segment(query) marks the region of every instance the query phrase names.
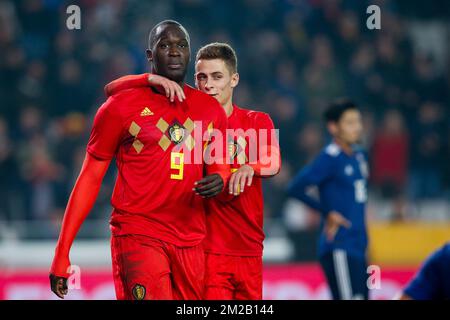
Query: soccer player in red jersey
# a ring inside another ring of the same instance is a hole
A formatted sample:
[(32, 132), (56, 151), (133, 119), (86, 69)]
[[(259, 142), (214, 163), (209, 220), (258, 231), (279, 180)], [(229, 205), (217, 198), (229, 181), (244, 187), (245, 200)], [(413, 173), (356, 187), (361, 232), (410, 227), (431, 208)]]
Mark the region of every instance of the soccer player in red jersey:
[[(206, 254), (205, 299), (218, 299), (262, 299), (262, 258), (264, 234), (263, 229), (263, 205), (262, 178), (272, 176), (278, 173), (281, 165), (279, 147), (274, 133), (274, 125), (268, 114), (261, 112), (240, 108), (232, 102), (233, 90), (238, 84), (237, 61), (235, 52), (229, 45), (221, 43), (212, 43), (201, 48), (197, 53), (195, 79), (197, 88), (218, 100), (228, 116), (228, 145), (233, 174), (230, 179), (228, 191), (216, 198), (207, 200), (207, 235), (204, 242)], [(134, 76), (129, 76), (117, 80), (106, 87), (106, 92), (113, 92), (135, 86), (148, 86), (148, 74)], [(155, 78), (149, 82), (157, 83), (161, 80)]]
[(190, 56), (189, 35), (182, 25), (172, 20), (166, 20), (156, 25), (150, 33), (147, 55), (151, 65), (152, 74), (160, 75), (178, 83), (182, 87), (184, 100), (170, 102), (159, 88), (135, 88), (121, 91), (113, 95), (99, 108), (95, 117), (85, 159), (81, 171), (68, 202), (50, 273), (51, 290), (62, 299), (67, 292), (67, 280), (70, 266), (69, 251), (78, 230), (94, 204), (103, 178), (112, 158), (116, 158), (118, 175), (111, 201), (113, 208), (110, 224), (112, 233), (111, 244), (112, 262), (117, 299), (201, 299), (204, 287), (204, 252), (201, 243), (206, 235), (205, 212), (203, 199), (219, 194), (228, 180), (230, 166), (220, 161), (213, 162), (207, 165), (203, 157), (198, 161), (184, 161), (199, 151), (202, 157), (209, 142), (193, 138), (195, 129), (210, 137), (209, 144), (219, 139), (212, 136), (213, 129), (220, 130), (224, 138), (227, 121), (226, 114), (215, 98), (183, 84)]
[(237, 60), (235, 52), (229, 45), (221, 43), (212, 43), (201, 48), (196, 55), (196, 86), (202, 91), (216, 98), (225, 110), (228, 118), (228, 127), (236, 132), (227, 136), (233, 174), (229, 182), (229, 194), (234, 196), (228, 199), (222, 195), (214, 199), (207, 200), (207, 235), (204, 242), (206, 256), (205, 299), (220, 299), (253, 300), (262, 299), (262, 259), (264, 234), (263, 229), (263, 205), (262, 178), (275, 175), (279, 172), (281, 163), (279, 149), (273, 123), (269, 115), (265, 113), (241, 108), (232, 102), (234, 88), (238, 85)]

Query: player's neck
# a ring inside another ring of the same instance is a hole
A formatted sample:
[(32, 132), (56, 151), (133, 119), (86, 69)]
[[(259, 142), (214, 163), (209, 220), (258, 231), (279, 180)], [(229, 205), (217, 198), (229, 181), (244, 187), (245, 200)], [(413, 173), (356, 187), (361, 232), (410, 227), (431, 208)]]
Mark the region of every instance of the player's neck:
[(223, 107), (228, 118), (232, 113), (233, 111), (233, 104), (231, 99), (223, 105)]
[(334, 142), (348, 155), (352, 155), (353, 153), (352, 145), (344, 141), (338, 137), (334, 137)]

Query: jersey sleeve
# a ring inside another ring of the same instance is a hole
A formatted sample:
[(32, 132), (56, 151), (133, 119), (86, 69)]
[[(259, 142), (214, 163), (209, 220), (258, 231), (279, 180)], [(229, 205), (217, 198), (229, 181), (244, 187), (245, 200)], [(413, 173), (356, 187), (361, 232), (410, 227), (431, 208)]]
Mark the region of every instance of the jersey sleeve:
[(277, 134), (275, 130), (273, 122), (269, 115), (261, 112), (257, 112), (254, 121), (254, 128), (256, 129), (257, 133), (258, 152), (256, 161), (250, 157), (249, 164), (254, 170), (256, 176), (264, 177), (273, 176), (279, 172), (281, 165), (281, 158)]
[(443, 249), (437, 251), (428, 257), (414, 277), (407, 286), (403, 292), (415, 300), (428, 300), (437, 299), (440, 288), (441, 282), (439, 278), (440, 271), (439, 268), (439, 264), (442, 258)]
[(104, 88), (105, 96), (109, 97), (123, 90), (140, 87), (150, 87), (149, 83), (148, 78), (150, 74), (145, 72), (144, 74), (134, 75), (129, 75), (121, 77), (107, 84)]
[(89, 140), (87, 146), (87, 152), (96, 158), (103, 160), (109, 160), (113, 158), (116, 153), (119, 146), (123, 129), (123, 121), (117, 109), (117, 105), (118, 103), (114, 97), (111, 97), (99, 108), (95, 116)]
[(288, 195), (298, 199), (324, 215), (327, 215), (331, 208), (325, 208), (321, 202), (307, 194), (307, 189), (312, 186), (319, 186), (334, 175), (334, 162), (332, 157), (324, 152), (322, 152), (311, 164), (307, 166), (296, 175), (287, 188)]

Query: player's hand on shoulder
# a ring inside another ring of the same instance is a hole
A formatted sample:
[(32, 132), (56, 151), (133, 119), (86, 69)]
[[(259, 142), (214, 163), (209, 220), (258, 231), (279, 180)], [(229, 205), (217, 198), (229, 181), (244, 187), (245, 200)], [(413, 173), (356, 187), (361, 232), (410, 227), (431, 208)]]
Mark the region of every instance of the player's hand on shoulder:
[(243, 165), (236, 171), (231, 175), (229, 183), (229, 192), (230, 194), (234, 194), (236, 196), (243, 192), (244, 192), (245, 186), (251, 186), (253, 177), (254, 175), (254, 170), (251, 166), (247, 165)]
[(50, 273), (49, 277), (50, 281), (50, 285), (52, 292), (54, 292), (59, 298), (64, 299), (64, 296), (67, 295), (68, 291), (67, 282), (67, 278), (63, 277), (56, 276)]
[(165, 92), (167, 98), (173, 103), (176, 95), (177, 99), (181, 102), (186, 99), (184, 92), (182, 88), (178, 83), (168, 79), (162, 76), (154, 74), (149, 74), (148, 79), (149, 84), (152, 86), (158, 86), (163, 88)]
[(331, 211), (327, 216), (325, 223), (324, 230), (326, 237), (329, 242), (333, 241), (335, 237), (338, 230), (341, 226), (347, 228), (347, 229), (351, 227), (351, 222), (345, 218), (342, 214), (336, 211)]
[(210, 174), (212, 175), (208, 175), (195, 183), (195, 187), (193, 189), (196, 193), (197, 194), (203, 197), (208, 198), (213, 197), (217, 195), (223, 190), (224, 184), (223, 178), (218, 174)]

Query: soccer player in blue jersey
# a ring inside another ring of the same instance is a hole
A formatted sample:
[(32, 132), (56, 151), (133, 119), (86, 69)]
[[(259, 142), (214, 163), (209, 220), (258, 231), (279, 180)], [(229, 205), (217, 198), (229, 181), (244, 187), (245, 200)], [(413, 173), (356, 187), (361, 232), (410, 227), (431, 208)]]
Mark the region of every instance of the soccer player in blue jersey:
[[(333, 139), (322, 151), (315, 160), (297, 174), (288, 187), (289, 196), (297, 198), (320, 213), (322, 218), (318, 250), (320, 263), (326, 276), (334, 300), (368, 299), (366, 249), (368, 243), (365, 221), (365, 210), (367, 198), (367, 189), (368, 167), (365, 153), (356, 144), (360, 139), (362, 132), (362, 125), (361, 114), (356, 105), (348, 100), (339, 100), (328, 107), (324, 114), (327, 128)], [(319, 200), (309, 194), (309, 189), (314, 186), (318, 188)]]
[(419, 270), (403, 291), (400, 297), (401, 300), (450, 300), (450, 241), (430, 255), (424, 262)]

